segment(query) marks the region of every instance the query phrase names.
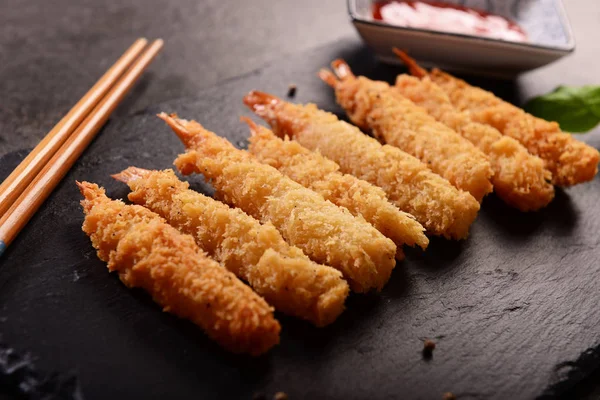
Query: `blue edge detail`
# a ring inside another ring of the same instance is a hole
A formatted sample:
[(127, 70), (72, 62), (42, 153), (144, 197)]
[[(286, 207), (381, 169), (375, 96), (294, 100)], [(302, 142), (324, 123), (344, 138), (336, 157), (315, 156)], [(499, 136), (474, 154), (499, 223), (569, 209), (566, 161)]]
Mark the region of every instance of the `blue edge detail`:
[(0, 240), (0, 257), (1, 257), (7, 247), (4, 241)]

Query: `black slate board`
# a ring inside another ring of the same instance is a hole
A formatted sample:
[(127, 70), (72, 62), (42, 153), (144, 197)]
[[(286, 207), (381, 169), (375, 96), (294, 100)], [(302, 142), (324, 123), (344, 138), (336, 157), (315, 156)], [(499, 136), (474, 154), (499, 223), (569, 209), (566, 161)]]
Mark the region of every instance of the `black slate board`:
[[(427, 253), (411, 250), (381, 294), (351, 295), (345, 312), (334, 325), (319, 330), (299, 321), (279, 315), (283, 327), (280, 345), (265, 357), (257, 358), (230, 355), (204, 337), (200, 329), (161, 311), (143, 292), (126, 290), (116, 277), (109, 275), (80, 228), (82, 219), (74, 180), (90, 180), (105, 186), (111, 198), (124, 198), (127, 189), (108, 176), (130, 165), (148, 168), (168, 168), (183, 147), (172, 133), (154, 114), (159, 111), (176, 112), (185, 118), (193, 118), (244, 148), (249, 131), (238, 119), (241, 114), (249, 115), (240, 98), (253, 87), (285, 97), (289, 83), (297, 84), (296, 102), (313, 102), (342, 116), (329, 89), (316, 78), (315, 72), (336, 57), (345, 57), (357, 73), (390, 81), (399, 70), (377, 64), (369, 54), (349, 40), (288, 58), (249, 74), (199, 92), (195, 97), (170, 101), (134, 115), (112, 119), (0, 261), (0, 327), (5, 342), (36, 355), (38, 368), (49, 371), (71, 371), (77, 373), (85, 399), (126, 398), (249, 398), (261, 392), (269, 397), (282, 390), (293, 399), (318, 398), (371, 399), (438, 399), (448, 390), (462, 399), (511, 399), (552, 398), (565, 393), (600, 365), (600, 275), (598, 237), (600, 218), (595, 205), (600, 195), (600, 180), (558, 192), (554, 203), (539, 213), (523, 214), (507, 208), (494, 196), (487, 197), (468, 241), (457, 243), (433, 238)], [(0, 177), (4, 178), (26, 152), (7, 154), (0, 163)], [(422, 338), (435, 338), (438, 344), (431, 360), (422, 359)], [(515, 92), (511, 83), (493, 82), (497, 93), (510, 100)], [(581, 137), (597, 148), (600, 144), (600, 131)], [(196, 189), (210, 193), (210, 188), (199, 177), (191, 178)]]

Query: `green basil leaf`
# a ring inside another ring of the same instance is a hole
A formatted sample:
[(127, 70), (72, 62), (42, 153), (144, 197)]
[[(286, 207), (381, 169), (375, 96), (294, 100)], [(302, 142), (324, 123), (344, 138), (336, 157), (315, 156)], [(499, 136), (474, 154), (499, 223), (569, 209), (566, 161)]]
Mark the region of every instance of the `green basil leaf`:
[(570, 132), (579, 133), (587, 132), (600, 123), (600, 86), (584, 86), (579, 88), (560, 86), (552, 92), (545, 95), (534, 98), (525, 105), (524, 109), (531, 114), (545, 120), (558, 122), (562, 130)]

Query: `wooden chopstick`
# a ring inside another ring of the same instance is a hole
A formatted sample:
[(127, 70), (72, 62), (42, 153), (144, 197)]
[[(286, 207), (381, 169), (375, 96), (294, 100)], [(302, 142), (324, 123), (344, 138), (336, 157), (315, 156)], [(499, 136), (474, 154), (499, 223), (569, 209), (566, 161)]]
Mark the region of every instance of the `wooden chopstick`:
[(102, 99), (85, 119), (70, 136), (3, 216), (0, 220), (0, 256), (30, 219), (71, 167), (104, 124), (112, 112), (122, 100), (133, 85), (163, 46), (163, 41), (159, 39), (152, 43)]
[(0, 185), (0, 215), (4, 214), (33, 180), (48, 161), (95, 106), (139, 55), (147, 44), (147, 39), (139, 38), (129, 48), (58, 123)]

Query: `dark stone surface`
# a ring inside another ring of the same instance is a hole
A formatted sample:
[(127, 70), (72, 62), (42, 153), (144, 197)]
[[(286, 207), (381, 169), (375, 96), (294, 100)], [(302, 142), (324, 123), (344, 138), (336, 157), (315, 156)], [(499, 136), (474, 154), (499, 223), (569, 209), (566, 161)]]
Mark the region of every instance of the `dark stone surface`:
[[(433, 239), (428, 252), (410, 251), (381, 295), (351, 296), (345, 313), (331, 326), (321, 330), (282, 315), (282, 344), (265, 357), (254, 359), (229, 355), (212, 343), (192, 324), (164, 313), (142, 292), (126, 290), (115, 276), (110, 276), (80, 229), (82, 217), (73, 180), (90, 180), (106, 186), (111, 197), (124, 197), (128, 192), (108, 175), (130, 165), (166, 169), (183, 146), (154, 114), (158, 111), (177, 112), (183, 117), (194, 118), (243, 147), (248, 129), (238, 121), (239, 114), (249, 114), (239, 100), (248, 89), (258, 88), (284, 96), (290, 83), (297, 84), (296, 102), (312, 101), (339, 114), (330, 92), (313, 74), (335, 57), (345, 57), (357, 72), (389, 81), (399, 70), (377, 64), (354, 36), (345, 20), (342, 3), (312, 9), (297, 2), (254, 2), (246, 7), (234, 2), (136, 2), (82, 2), (67, 9), (67, 0), (54, 3), (4, 2), (0, 6), (0, 152), (0, 178), (4, 178), (13, 167), (139, 33), (166, 37), (166, 50), (0, 261), (0, 330), (3, 340), (16, 349), (33, 353), (39, 370), (77, 373), (85, 398), (251, 398), (256, 393), (287, 392), (291, 399), (312, 398), (439, 398), (448, 390), (463, 399), (593, 396), (600, 356), (600, 273), (598, 239), (600, 224), (596, 203), (600, 193), (600, 180), (557, 193), (555, 202), (538, 214), (522, 214), (508, 208), (493, 196), (486, 199), (469, 239), (464, 244)], [(518, 82), (472, 80), (515, 102), (560, 84), (597, 83), (598, 73), (592, 57), (599, 45), (587, 35), (578, 35), (579, 51), (574, 57), (522, 77)], [(593, 33), (600, 9), (596, 2), (568, 2), (576, 32)], [(428, 337), (438, 341), (431, 360), (422, 360), (422, 339)], [(600, 144), (600, 130), (581, 137), (597, 148)], [(194, 177), (194, 188), (208, 190), (198, 177)]]

